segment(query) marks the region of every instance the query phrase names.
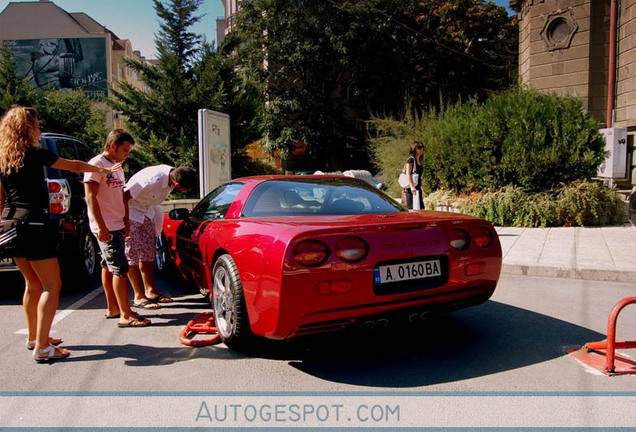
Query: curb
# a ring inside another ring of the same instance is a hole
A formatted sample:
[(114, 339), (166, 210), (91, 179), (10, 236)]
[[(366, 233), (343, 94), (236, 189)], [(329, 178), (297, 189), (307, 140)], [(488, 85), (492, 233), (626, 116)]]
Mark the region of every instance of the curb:
[(504, 263), (502, 266), (502, 274), (521, 276), (532, 276), (586, 280), (610, 282), (632, 283), (636, 283), (636, 271), (612, 269), (614, 270), (602, 269), (566, 268), (560, 267), (522, 264), (508, 264)]

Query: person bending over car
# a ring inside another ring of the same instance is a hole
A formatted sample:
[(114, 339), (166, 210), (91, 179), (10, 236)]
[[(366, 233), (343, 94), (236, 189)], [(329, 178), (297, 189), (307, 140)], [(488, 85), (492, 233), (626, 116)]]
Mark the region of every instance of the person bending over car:
[(159, 303), (168, 303), (172, 301), (171, 297), (159, 293), (156, 289), (154, 281), (153, 266), (155, 251), (156, 238), (161, 235), (163, 220), (163, 212), (160, 205), (174, 189), (183, 192), (189, 192), (198, 185), (198, 176), (192, 168), (186, 167), (175, 168), (168, 165), (160, 165), (144, 168), (131, 177), (126, 185), (124, 195), (129, 207), (130, 231), (125, 240), (125, 250), (130, 268), (129, 277), (135, 296), (133, 306), (138, 308), (153, 309), (159, 308)]

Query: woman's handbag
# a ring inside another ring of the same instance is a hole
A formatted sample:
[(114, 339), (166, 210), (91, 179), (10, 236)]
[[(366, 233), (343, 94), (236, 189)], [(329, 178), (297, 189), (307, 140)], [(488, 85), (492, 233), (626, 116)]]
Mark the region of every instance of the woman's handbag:
[(402, 172), (399, 176), (398, 181), (399, 185), (403, 188), (409, 187), (408, 175), (404, 172)]
[(0, 221), (0, 257), (6, 258), (7, 257), (12, 257), (16, 247), (16, 243), (18, 228), (22, 222), (19, 220), (9, 219)]
[[(412, 158), (410, 156), (409, 158), (405, 164), (401, 173), (399, 176), (398, 181), (399, 184), (402, 188), (406, 188), (410, 186), (410, 184), (408, 178), (408, 174), (406, 173), (408, 164), (408, 160)], [(419, 179), (418, 176), (417, 172), (411, 171), (412, 181), (413, 179), (413, 184), (417, 185)], [(415, 162), (414, 165), (415, 167)]]

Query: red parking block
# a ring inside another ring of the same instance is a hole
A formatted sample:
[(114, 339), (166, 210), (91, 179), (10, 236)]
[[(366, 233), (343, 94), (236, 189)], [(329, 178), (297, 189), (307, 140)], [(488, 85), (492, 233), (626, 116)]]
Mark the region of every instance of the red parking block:
[[(220, 336), (215, 325), (213, 312), (204, 312), (198, 316), (195, 320), (191, 320), (186, 326), (179, 336), (180, 341), (185, 345), (198, 347), (199, 346), (203, 346), (212, 345), (220, 342)], [(205, 339), (194, 339), (197, 334), (212, 334), (212, 337)]]
[(584, 364), (609, 376), (631, 374), (636, 374), (636, 361), (626, 356), (616, 353), (614, 359), (614, 369), (611, 373), (606, 370), (607, 355), (605, 350), (591, 350), (584, 346), (576, 350), (568, 350), (568, 354)]

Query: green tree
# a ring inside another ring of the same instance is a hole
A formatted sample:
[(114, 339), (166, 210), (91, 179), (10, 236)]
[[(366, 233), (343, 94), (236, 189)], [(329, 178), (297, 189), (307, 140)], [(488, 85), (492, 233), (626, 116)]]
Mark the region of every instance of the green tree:
[(165, 2), (153, 0), (155, 9), (160, 20), (160, 29), (155, 38), (158, 55), (158, 64), (154, 65), (133, 61), (127, 63), (139, 72), (148, 90), (141, 91), (126, 83), (121, 83), (117, 89), (113, 89), (114, 99), (110, 104), (125, 115), (129, 128), (140, 144), (136, 148), (133, 164), (138, 168), (145, 165), (161, 163), (198, 167), (198, 109), (206, 108), (230, 114), (234, 174), (248, 174), (244, 170), (244, 154), (240, 149), (261, 136), (258, 124), (260, 105), (260, 94), (254, 85), (238, 67), (234, 56), (228, 54), (237, 45), (226, 45), (216, 52), (201, 36), (190, 32), (190, 27), (202, 18), (195, 14), (203, 0), (172, 0)]
[(450, 101), (474, 95), (481, 97), (491, 91), (505, 88), (514, 80), (509, 71), (514, 69), (516, 40), (515, 25), (504, 9), (482, 0), (350, 0), (346, 1), (328, 0), (293, 1), (283, 0), (251, 0), (242, 2), (237, 21), (243, 40), (239, 53), (243, 63), (252, 70), (259, 81), (267, 104), (263, 116), (268, 145), (288, 152), (301, 140), (326, 166), (320, 168), (350, 168), (352, 163), (360, 164), (366, 145), (362, 122), (369, 119), (372, 113), (396, 114), (409, 102), (417, 106), (437, 104), (440, 99)]
[(41, 124), (41, 129), (46, 132), (60, 133), (73, 136), (82, 140), (91, 146), (97, 152), (101, 152), (107, 133), (104, 123), (106, 112), (105, 107), (94, 101), (81, 90), (64, 91), (57, 89), (50, 89), (41, 94), (36, 104)]
[(13, 59), (11, 46), (8, 42), (4, 41), (0, 45), (0, 115), (4, 114), (7, 109), (14, 105), (30, 106), (34, 105), (36, 98), (36, 92), (27, 79), (18, 75), (15, 63)]
[(123, 81), (113, 92), (114, 98), (110, 103), (113, 107), (123, 113), (131, 131), (140, 143), (135, 152), (139, 165), (165, 163), (197, 167), (197, 113), (199, 108), (220, 109), (224, 98), (223, 84), (214, 69), (210, 67), (214, 54), (211, 47), (203, 42), (201, 37), (189, 31), (190, 27), (202, 18), (195, 13), (203, 0), (170, 0), (165, 4), (157, 0), (153, 0), (155, 9), (161, 21), (155, 40), (158, 53), (158, 65), (129, 60), (128, 65), (139, 72), (148, 90), (142, 91)]

